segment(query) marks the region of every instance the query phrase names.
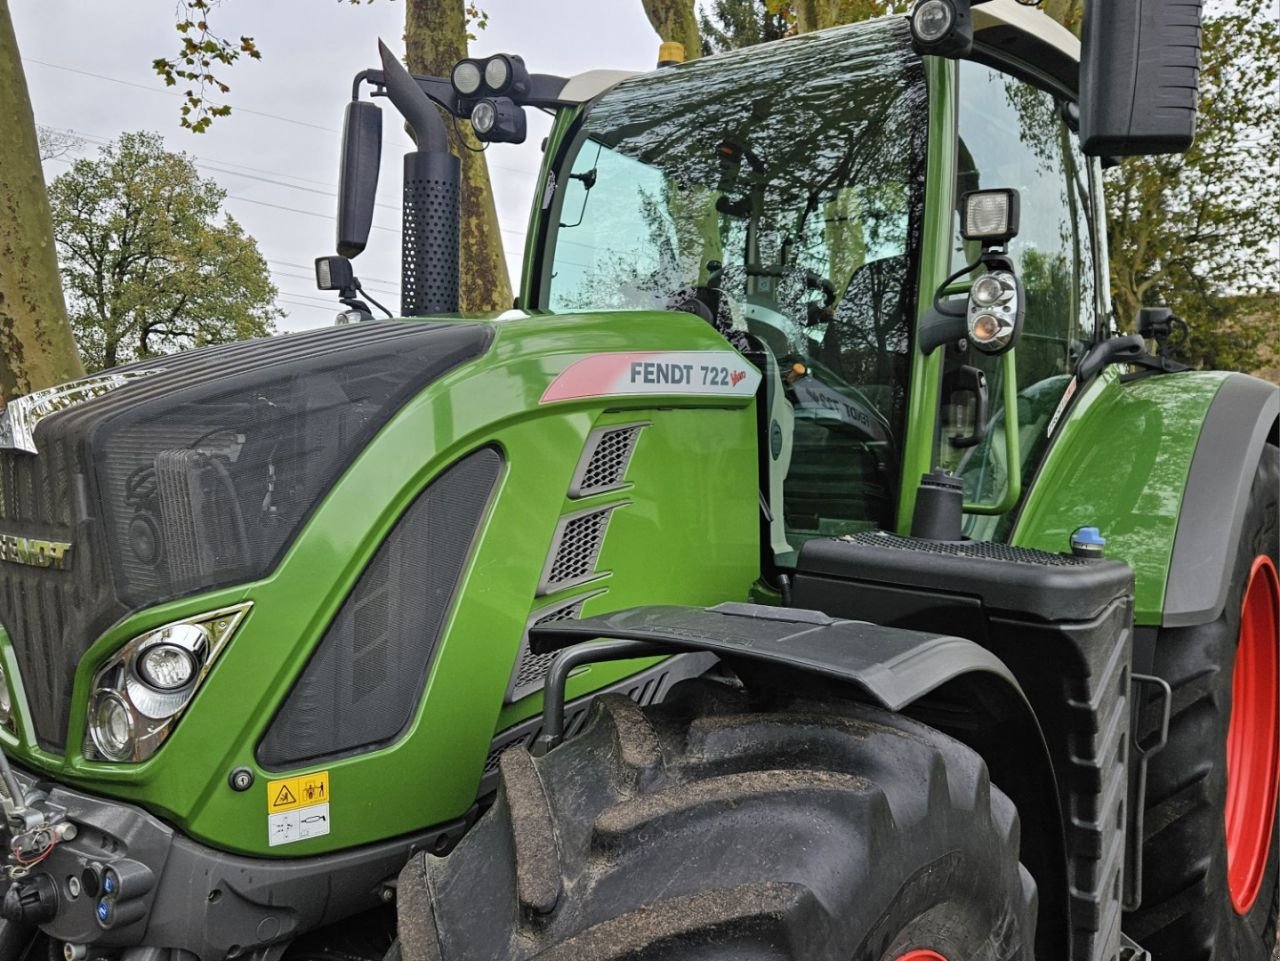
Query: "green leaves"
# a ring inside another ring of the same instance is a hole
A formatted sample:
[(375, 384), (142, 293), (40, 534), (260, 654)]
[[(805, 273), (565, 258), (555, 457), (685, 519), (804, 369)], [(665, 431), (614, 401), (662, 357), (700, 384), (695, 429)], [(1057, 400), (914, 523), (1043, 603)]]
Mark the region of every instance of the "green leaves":
[(134, 132), (103, 148), (96, 159), (81, 159), (49, 187), (54, 229), (71, 321), (87, 367), (93, 371), (155, 354), (270, 334), (281, 312), (273, 306), (276, 292), (255, 241), (221, 207), (226, 192), (213, 181), (200, 178), (190, 157), (166, 151), (159, 135)]
[(229, 116), (232, 107), (210, 100), (210, 92), (226, 95), (231, 88), (213, 72), (220, 67), (229, 67), (243, 56), (256, 60), (262, 58), (253, 37), (241, 36), (237, 40), (225, 39), (213, 33), (210, 27), (208, 16), (213, 7), (220, 5), (221, 0), (179, 0), (179, 18), (174, 26), (180, 37), (179, 51), (174, 57), (153, 59), (152, 67), (168, 86), (176, 86), (180, 79), (193, 85), (184, 91), (185, 100), (180, 110), (182, 126), (198, 133), (206, 131), (214, 118)]

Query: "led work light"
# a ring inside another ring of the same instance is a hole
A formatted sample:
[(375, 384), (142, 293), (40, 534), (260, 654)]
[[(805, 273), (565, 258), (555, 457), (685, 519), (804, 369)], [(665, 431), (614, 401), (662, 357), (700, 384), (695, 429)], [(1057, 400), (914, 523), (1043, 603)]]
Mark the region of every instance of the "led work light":
[(451, 83), (457, 95), (465, 101), (482, 95), (511, 97), (518, 100), (530, 91), (530, 78), (522, 58), (514, 55), (499, 54), (482, 60), (465, 58), (456, 64), (451, 73)]
[(961, 199), (962, 222), (961, 227), (963, 239), (981, 241), (984, 248), (994, 246), (1002, 246), (1018, 235), (1019, 226), (1019, 195), (1016, 189), (997, 189), (967, 192)]

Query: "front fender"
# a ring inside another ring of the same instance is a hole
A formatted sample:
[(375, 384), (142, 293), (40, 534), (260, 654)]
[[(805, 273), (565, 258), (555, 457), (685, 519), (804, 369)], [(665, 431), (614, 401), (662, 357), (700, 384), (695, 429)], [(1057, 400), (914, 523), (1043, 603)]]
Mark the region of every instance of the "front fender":
[[(589, 618), (545, 623), (530, 629), (530, 647), (539, 654), (571, 647), (548, 677), (548, 690), (555, 692), (573, 664), (636, 655), (632, 641), (653, 645), (656, 652), (712, 651), (733, 668), (751, 689), (845, 689), (846, 695), (913, 716), (968, 745), (986, 761), (993, 780), (1012, 798), (1022, 818), (1023, 860), (1039, 888), (1042, 910), (1040, 923), (1045, 943), (1066, 943), (1069, 915), (1065, 845), (1061, 807), (1051, 758), (1037, 717), (1014, 675), (999, 657), (970, 640), (831, 617), (817, 611), (728, 603), (707, 609), (666, 606), (638, 607)], [(555, 724), (544, 712), (544, 732)]]
[(648, 642), (670, 650), (709, 650), (731, 663), (766, 664), (775, 670), (820, 676), (856, 688), (867, 700), (889, 711), (899, 711), (926, 694), (963, 675), (979, 672), (993, 676), (1022, 698), (1021, 689), (1009, 668), (995, 655), (969, 640), (831, 617), (820, 612), (749, 604), (728, 603), (705, 609), (668, 606), (637, 607), (595, 617), (551, 622), (530, 629), (530, 647), (537, 653), (547, 653), (573, 644), (602, 638)]

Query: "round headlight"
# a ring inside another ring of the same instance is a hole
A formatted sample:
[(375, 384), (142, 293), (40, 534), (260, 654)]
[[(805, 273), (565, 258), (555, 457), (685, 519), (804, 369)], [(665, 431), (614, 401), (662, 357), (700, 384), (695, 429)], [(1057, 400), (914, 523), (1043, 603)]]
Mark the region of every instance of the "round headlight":
[(478, 134), (484, 135), (491, 131), (496, 123), (497, 113), (494, 104), (489, 101), (480, 101), (475, 106), (471, 115), (471, 123)]
[(94, 744), (103, 756), (114, 761), (128, 760), (132, 754), (133, 724), (131, 713), (118, 693), (108, 690), (101, 690), (95, 695), (90, 722), (90, 733)]
[(484, 72), (484, 81), (487, 87), (495, 93), (503, 91), (511, 78), (511, 68), (505, 57), (499, 56), (491, 58), (487, 63)]
[(913, 15), (912, 24), (916, 36), (925, 43), (933, 43), (944, 37), (951, 29), (954, 24), (955, 16), (952, 6), (947, 0), (926, 0), (916, 8)]
[(970, 337), (979, 344), (989, 344), (1000, 336), (1002, 326), (1000, 320), (992, 314), (986, 313), (975, 316), (969, 326)]
[(999, 279), (991, 274), (986, 274), (974, 282), (971, 288), (971, 300), (980, 307), (991, 307), (1000, 301), (1006, 294), (1005, 288)]
[(482, 81), (482, 73), (479, 66), (474, 62), (465, 60), (458, 63), (453, 70), (451, 80), (456, 91), (464, 96), (472, 96), (478, 91)]
[(12, 715), (12, 703), (11, 694), (8, 686), (7, 675), (2, 666), (0, 668), (0, 723), (7, 723), (10, 719)]
[(191, 652), (174, 644), (162, 643), (145, 649), (138, 657), (137, 666), (138, 675), (146, 682), (161, 691), (170, 691), (182, 688), (189, 684), (196, 674), (197, 666), (195, 658)]

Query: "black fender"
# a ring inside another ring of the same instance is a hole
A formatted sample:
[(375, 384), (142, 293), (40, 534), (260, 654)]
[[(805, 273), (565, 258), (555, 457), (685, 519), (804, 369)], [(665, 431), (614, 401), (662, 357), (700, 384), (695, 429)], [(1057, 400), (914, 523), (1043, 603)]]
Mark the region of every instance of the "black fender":
[(1277, 442), (1277, 420), (1280, 416), (1280, 387), (1244, 374), (1234, 374), (1225, 378), (1205, 417), (1189, 469), (1175, 535), (1163, 607), (1162, 625), (1168, 627), (1194, 626), (1215, 620), (1221, 612), (1227, 595), (1231, 563), (1240, 534), (1250, 488), (1265, 442)]
[(556, 746), (563, 728), (564, 685), (571, 670), (579, 664), (689, 651), (710, 651), (724, 661), (751, 688), (836, 692), (917, 718), (968, 745), (986, 761), (993, 780), (1016, 804), (1023, 823), (1023, 862), (1038, 883), (1041, 905), (1038, 945), (1065, 945), (1069, 931), (1064, 823), (1051, 757), (1035, 713), (1015, 676), (999, 657), (968, 639), (832, 617), (817, 611), (733, 603), (705, 609), (670, 606), (637, 607), (584, 619), (551, 622), (531, 628), (528, 641), (534, 653), (562, 652), (548, 672), (540, 751)]

